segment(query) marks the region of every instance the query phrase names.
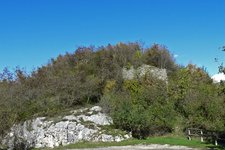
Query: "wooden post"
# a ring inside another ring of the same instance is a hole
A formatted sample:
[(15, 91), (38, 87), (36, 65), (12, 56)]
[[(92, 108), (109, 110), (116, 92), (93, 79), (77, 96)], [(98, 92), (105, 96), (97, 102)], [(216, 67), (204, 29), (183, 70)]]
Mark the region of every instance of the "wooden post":
[(188, 140), (191, 140), (190, 131), (190, 129), (188, 129)]
[(188, 135), (190, 135), (190, 129), (188, 129)]
[(200, 131), (201, 137), (201, 142), (204, 142), (203, 137), (203, 131), (202, 130)]
[(191, 140), (191, 138), (192, 137), (188, 136), (188, 140)]
[(216, 138), (215, 140), (215, 146), (217, 146), (218, 145), (217, 140)]

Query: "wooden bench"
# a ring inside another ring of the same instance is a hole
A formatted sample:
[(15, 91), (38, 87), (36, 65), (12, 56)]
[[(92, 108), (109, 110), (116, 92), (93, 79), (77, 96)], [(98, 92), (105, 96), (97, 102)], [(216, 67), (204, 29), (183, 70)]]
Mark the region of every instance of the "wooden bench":
[(186, 133), (189, 140), (191, 140), (193, 136), (194, 137), (200, 137), (201, 142), (204, 142), (204, 138), (212, 138), (214, 140), (214, 144), (217, 146), (218, 144), (217, 139), (218, 141), (218, 137), (215, 132), (202, 130), (203, 129), (193, 128), (187, 128), (187, 129)]

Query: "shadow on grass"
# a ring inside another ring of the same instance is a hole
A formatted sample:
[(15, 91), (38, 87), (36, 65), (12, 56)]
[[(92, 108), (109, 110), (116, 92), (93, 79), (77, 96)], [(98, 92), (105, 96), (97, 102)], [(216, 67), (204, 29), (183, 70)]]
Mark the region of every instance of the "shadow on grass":
[(223, 146), (219, 145), (217, 146), (207, 146), (207, 149), (214, 150), (225, 150), (225, 147)]
[[(216, 145), (211, 145), (207, 146), (206, 145), (207, 149), (214, 150), (225, 150), (225, 143), (221, 142), (223, 143), (218, 143), (217, 147)], [(210, 144), (213, 142), (208, 142), (206, 143)]]

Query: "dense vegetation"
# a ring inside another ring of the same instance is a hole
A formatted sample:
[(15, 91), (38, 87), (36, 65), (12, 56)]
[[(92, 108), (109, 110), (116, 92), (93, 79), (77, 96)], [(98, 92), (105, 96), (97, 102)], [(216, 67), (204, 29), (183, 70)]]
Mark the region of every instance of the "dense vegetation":
[[(196, 127), (221, 133), (225, 132), (225, 100), (224, 96), (225, 92), (225, 87), (224, 83), (214, 84), (206, 71), (191, 64), (185, 67), (177, 65), (173, 56), (165, 46), (155, 44), (149, 48), (144, 48), (138, 43), (119, 43), (119, 44), (96, 48), (92, 47), (80, 47), (73, 53), (67, 53), (64, 55), (60, 55), (55, 59), (51, 59), (48, 64), (39, 68), (28, 74), (22, 69), (16, 68), (14, 72), (10, 72), (6, 67), (0, 75), (0, 134), (2, 137), (13, 124), (38, 116), (51, 116), (67, 109), (71, 109), (88, 104), (99, 104), (103, 107), (105, 112), (109, 113), (113, 117), (115, 127), (132, 132), (133, 136), (139, 138), (144, 138), (151, 135), (173, 132), (180, 134), (188, 127)], [(122, 73), (122, 69), (132, 67), (136, 68), (144, 64), (167, 69), (168, 78), (168, 82), (156, 78), (150, 75), (143, 76), (142, 78), (128, 80), (123, 78)]]

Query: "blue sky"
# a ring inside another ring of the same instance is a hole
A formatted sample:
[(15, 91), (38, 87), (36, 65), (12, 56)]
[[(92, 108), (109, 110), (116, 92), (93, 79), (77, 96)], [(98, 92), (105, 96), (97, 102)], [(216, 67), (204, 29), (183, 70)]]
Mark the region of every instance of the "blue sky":
[(214, 58), (218, 57), (221, 63), (225, 58), (225, 53), (221, 52), (218, 48), (225, 45), (225, 0), (0, 0), (0, 71), (5, 67), (13, 68), (17, 66), (23, 67), (29, 71), (36, 67), (46, 64), (50, 58), (53, 58), (60, 54), (64, 54), (66, 51), (71, 52), (79, 46), (97, 45), (95, 46), (107, 45), (108, 43), (115, 44), (119, 42), (129, 42), (141, 41), (145, 42), (145, 46), (149, 46), (154, 43), (165, 44), (172, 53), (178, 56), (176, 59), (179, 64), (195, 63), (199, 66), (205, 66), (211, 75), (217, 73), (217, 69), (218, 63), (214, 63)]

